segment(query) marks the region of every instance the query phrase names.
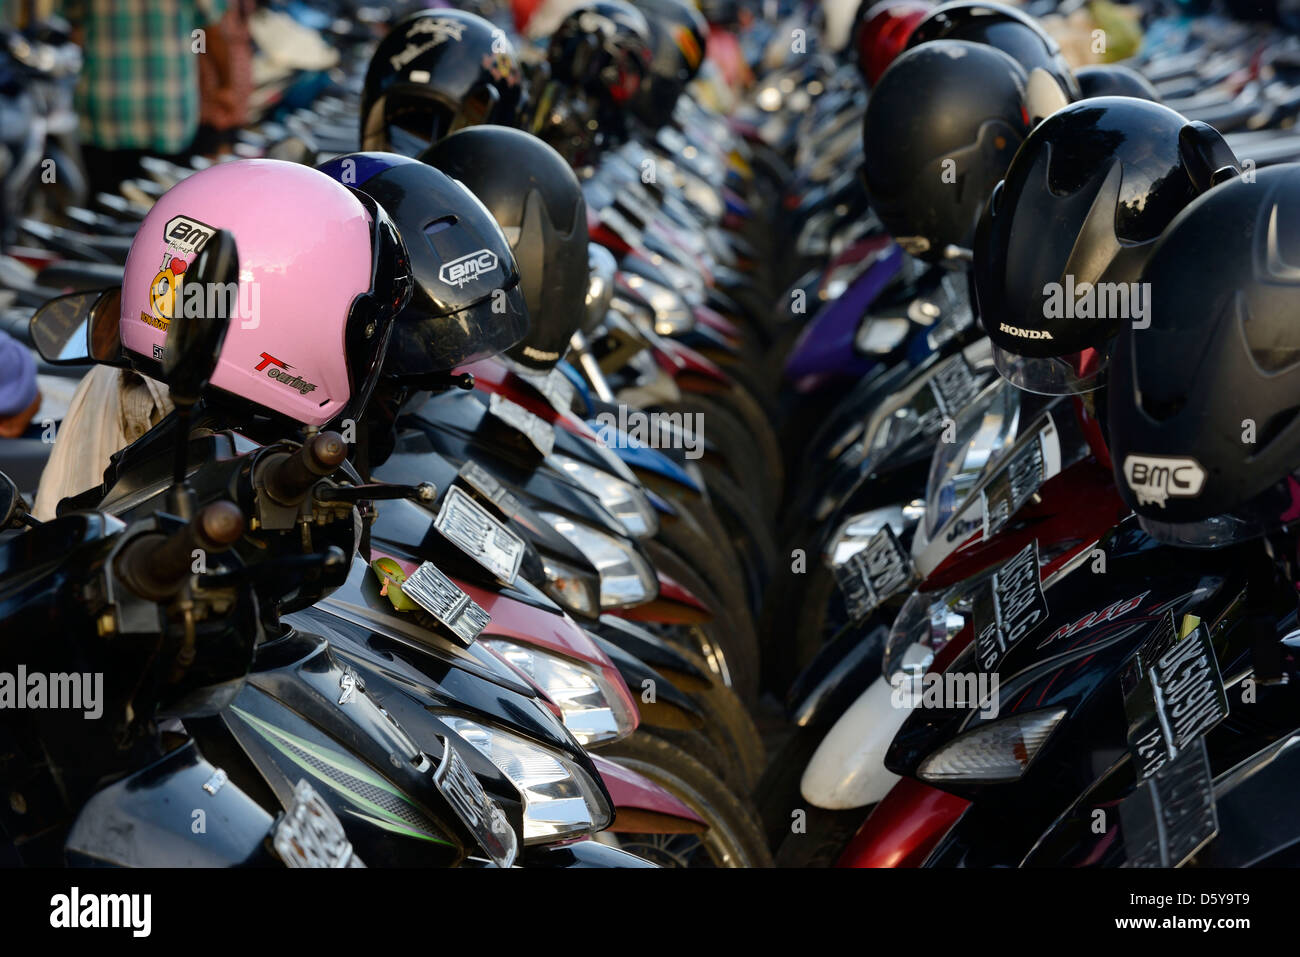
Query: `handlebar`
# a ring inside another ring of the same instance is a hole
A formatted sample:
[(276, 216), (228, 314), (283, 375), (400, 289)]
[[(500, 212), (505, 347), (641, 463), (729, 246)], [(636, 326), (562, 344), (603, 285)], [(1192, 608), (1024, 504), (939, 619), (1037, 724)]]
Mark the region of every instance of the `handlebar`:
[(245, 520), (241, 510), (233, 502), (221, 501), (203, 507), (187, 525), (166, 537), (152, 534), (145, 535), (126, 545), (116, 559), (116, 571), (134, 592), (148, 600), (163, 601), (177, 594), (191, 570), (195, 550), (213, 553), (227, 550), (244, 534)]
[(333, 431), (315, 435), (295, 452), (273, 461), (267, 466), (263, 482), (266, 493), (279, 504), (289, 506), (296, 505), (305, 499), (313, 486), (323, 477), (331, 474), (343, 464), (347, 455), (347, 446), (342, 437)]

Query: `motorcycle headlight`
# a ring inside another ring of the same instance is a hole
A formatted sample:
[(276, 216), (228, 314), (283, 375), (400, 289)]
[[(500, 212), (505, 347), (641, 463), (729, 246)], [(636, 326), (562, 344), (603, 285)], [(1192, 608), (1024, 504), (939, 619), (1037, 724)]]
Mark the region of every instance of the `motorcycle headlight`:
[(926, 537), (931, 538), (958, 509), (989, 463), (1016, 438), (1020, 407), (1019, 391), (1000, 378), (984, 389), (955, 422), (955, 441), (939, 443), (932, 459), (927, 491)]
[(855, 350), (865, 355), (889, 355), (900, 347), (909, 333), (911, 325), (908, 320), (895, 317), (876, 317), (866, 319), (860, 323), (854, 339)]
[(625, 691), (617, 688), (600, 670), (545, 650), (521, 645), (495, 636), (479, 640), (510, 664), (527, 675), (561, 709), (564, 725), (583, 746), (620, 740), (635, 730), (639, 717)]
[(634, 550), (611, 536), (589, 526), (553, 513), (541, 512), (541, 516), (576, 547), (598, 571), (600, 576), (600, 606), (602, 610), (638, 605), (657, 597), (657, 577), (652, 566)]
[(842, 523), (832, 536), (823, 554), (824, 558), (831, 567), (841, 565), (858, 552), (865, 548), (875, 534), (887, 525), (892, 526), (896, 535), (901, 535), (905, 526), (910, 522), (920, 517), (924, 510), (924, 503), (917, 501), (903, 506), (889, 506), (851, 516)]
[(631, 536), (639, 539), (650, 538), (658, 532), (658, 515), (644, 492), (639, 488), (609, 473), (562, 454), (552, 453), (548, 460), (576, 482), (597, 497), (603, 506), (617, 518)]
[(945, 782), (957, 780), (1000, 781), (1014, 781), (1020, 778), (1066, 713), (1065, 708), (1027, 713), (981, 725), (959, 736), (933, 753), (922, 762), (917, 771), (919, 779), (931, 782)]
[(914, 591), (896, 617), (887, 639), (882, 664), (882, 674), (891, 681), (897, 672), (905, 670), (915, 661), (909, 658), (909, 649), (919, 646), (928, 650), (931, 656), (943, 648), (966, 624), (971, 613), (972, 599), (978, 585), (986, 576), (982, 575), (961, 583), (943, 592), (927, 592)]
[(441, 719), (496, 766), (520, 792), (523, 798), (523, 839), (525, 844), (547, 843), (562, 839), (586, 835), (605, 828), (612, 819), (612, 812), (600, 789), (582, 769), (562, 755), (516, 735), (454, 715), (442, 715)]
[(600, 612), (599, 579), (556, 559), (542, 554), (543, 570), (548, 582), (543, 591), (565, 610), (584, 618), (596, 618)]

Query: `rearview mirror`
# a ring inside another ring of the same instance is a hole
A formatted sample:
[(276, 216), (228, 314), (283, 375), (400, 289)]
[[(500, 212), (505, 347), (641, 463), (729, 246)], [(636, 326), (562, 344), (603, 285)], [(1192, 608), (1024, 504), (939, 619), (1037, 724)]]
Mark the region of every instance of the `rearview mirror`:
[[(228, 231), (219, 230), (208, 241), (184, 274), (185, 303), (200, 303), (199, 315), (192, 314), (189, 308), (176, 310), (171, 320), (161, 369), (176, 405), (190, 406), (195, 403), (213, 373), (232, 317), (223, 305), (238, 301), (239, 266), (235, 239)], [(203, 295), (196, 295), (189, 288), (196, 283), (203, 289)]]
[(53, 365), (87, 365), (95, 363), (125, 367), (128, 363), (122, 354), (119, 330), (121, 317), (120, 286), (109, 289), (73, 292), (50, 300), (40, 307), (30, 321), (29, 332), (33, 343), (43, 360)]

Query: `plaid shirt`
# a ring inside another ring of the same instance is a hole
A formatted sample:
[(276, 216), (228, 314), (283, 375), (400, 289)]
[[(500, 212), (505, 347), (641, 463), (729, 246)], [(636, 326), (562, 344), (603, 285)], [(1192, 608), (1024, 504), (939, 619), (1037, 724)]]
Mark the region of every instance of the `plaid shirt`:
[(193, 31), (222, 17), (227, 0), (62, 0), (63, 12), (72, 25), (83, 29), (84, 65), (76, 93), (83, 141), (103, 149), (140, 149), (161, 153), (177, 153), (191, 146), (199, 122), (198, 65)]

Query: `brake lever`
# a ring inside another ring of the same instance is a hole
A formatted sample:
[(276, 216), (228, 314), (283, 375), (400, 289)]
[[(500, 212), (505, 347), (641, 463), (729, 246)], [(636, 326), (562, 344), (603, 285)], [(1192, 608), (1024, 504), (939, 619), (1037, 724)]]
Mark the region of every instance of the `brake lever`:
[(437, 488), (433, 483), (423, 482), (416, 485), (373, 483), (351, 486), (318, 486), (313, 493), (316, 503), (323, 505), (343, 504), (354, 505), (362, 501), (407, 499), (419, 504), (430, 505), (437, 500)]

